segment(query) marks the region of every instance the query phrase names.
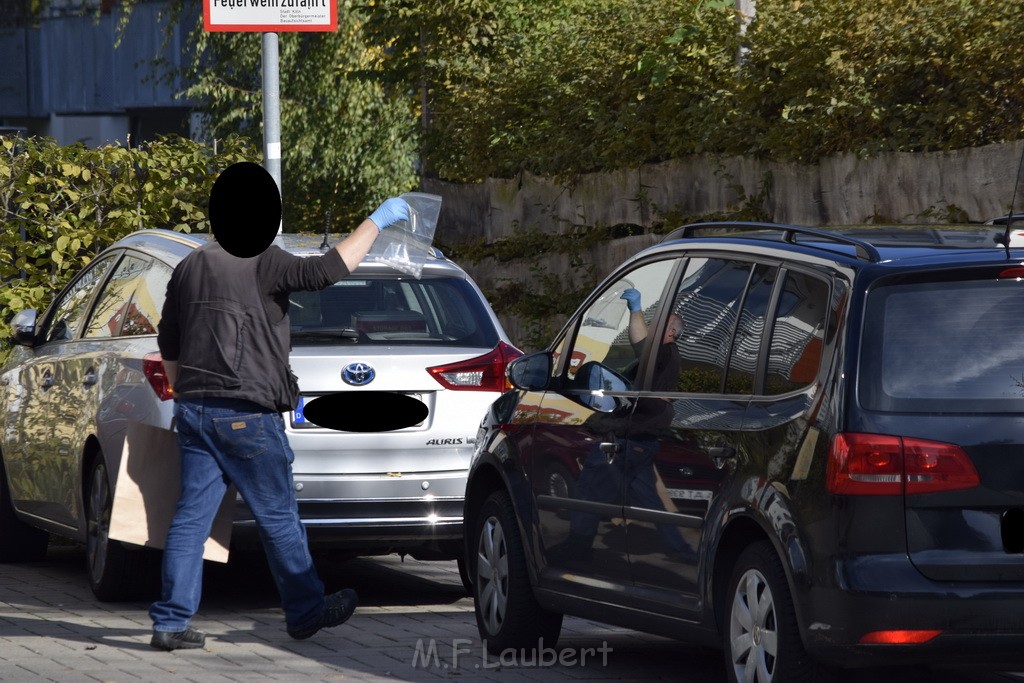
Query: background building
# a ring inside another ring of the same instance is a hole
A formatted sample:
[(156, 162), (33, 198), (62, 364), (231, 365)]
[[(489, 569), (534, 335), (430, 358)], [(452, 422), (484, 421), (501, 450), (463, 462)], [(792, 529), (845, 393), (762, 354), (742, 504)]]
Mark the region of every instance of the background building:
[(0, 0), (0, 132), (12, 130), (54, 138), (60, 145), (80, 142), (91, 147), (114, 143), (133, 144), (161, 134), (177, 134), (198, 139), (201, 123), (190, 102), (174, 97), (182, 89), (181, 82), (167, 77), (188, 60), (187, 35), (194, 18), (178, 20), (169, 38), (165, 29), (168, 20), (160, 15), (168, 3), (144, 0), (137, 4), (125, 29), (119, 33), (124, 12), (110, 0), (56, 0), (37, 18), (30, 17), (29, 0)]

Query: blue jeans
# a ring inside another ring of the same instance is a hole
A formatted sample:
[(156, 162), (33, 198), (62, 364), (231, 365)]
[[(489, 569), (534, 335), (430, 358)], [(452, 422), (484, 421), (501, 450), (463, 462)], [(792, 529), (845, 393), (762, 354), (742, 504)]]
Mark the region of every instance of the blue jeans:
[(316, 623), (325, 609), (324, 588), (313, 564), (294, 494), (291, 465), (295, 457), (285, 437), (282, 416), (244, 400), (211, 398), (176, 402), (175, 413), (181, 462), (181, 491), (163, 554), (161, 599), (149, 608), (155, 631), (185, 631), (199, 606), (201, 596), (204, 544), (211, 532), (212, 524), (229, 484), (234, 484), (254, 516), (272, 575), (278, 588), (288, 629), (302, 629)]

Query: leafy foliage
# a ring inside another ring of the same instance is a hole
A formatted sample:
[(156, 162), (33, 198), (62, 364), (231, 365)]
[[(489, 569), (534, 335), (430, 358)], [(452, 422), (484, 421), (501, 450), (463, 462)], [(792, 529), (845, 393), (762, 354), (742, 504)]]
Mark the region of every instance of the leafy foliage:
[[(322, 230), (326, 221), (338, 223), (346, 230), (360, 221), (384, 198), (414, 189), (418, 181), (415, 167), (418, 137), (415, 118), (410, 115), (410, 99), (400, 91), (397, 96), (376, 80), (366, 77), (368, 63), (381, 48), (367, 43), (363, 33), (364, 12), (350, 0), (337, 0), (339, 29), (335, 32), (284, 32), (277, 34), (278, 52), (284, 227), (287, 231)], [(262, 34), (253, 32), (204, 32), (201, 13), (194, 0), (170, 0), (168, 13), (176, 18), (182, 11), (196, 17), (189, 39), (193, 52), (184, 96), (197, 100), (205, 115), (209, 134), (216, 137), (239, 134), (258, 140), (263, 140)], [(124, 0), (128, 8), (141, 0)]]
[(426, 89), (430, 124), (423, 148), (430, 168), (449, 180), (472, 181), (493, 176), (510, 178), (523, 171), (555, 177), (624, 167), (697, 153), (734, 154), (807, 161), (833, 154), (953, 149), (1017, 139), (1024, 135), (1024, 55), (1014, 48), (1017, 29), (1024, 24), (1024, 3), (976, 0), (758, 0), (756, 15), (744, 35), (738, 29), (738, 14), (732, 0), (552, 0), (542, 3), (489, 0), (373, 0), (369, 31), (396, 37), (376, 65), (380, 72)]
[[(5, 229), (0, 234), (0, 320), (6, 321), (18, 310), (42, 307), (85, 265), (106, 246), (140, 228), (166, 228), (183, 232), (207, 231), (206, 207), (212, 183), (219, 172), (232, 163), (259, 159), (254, 149), (240, 137), (220, 142), (216, 156), (208, 146), (178, 138), (162, 138), (135, 150), (112, 145), (91, 150), (82, 145), (58, 146), (52, 139), (0, 136), (0, 209), (4, 214)], [(9, 338), (11, 330), (0, 325), (0, 344)]]
[(806, 1), (758, 0), (756, 19), (748, 31), (750, 54), (737, 89), (736, 106), (723, 129), (731, 132), (719, 145), (726, 151), (757, 154), (782, 159), (809, 160), (840, 152), (870, 154), (885, 151), (914, 151), (962, 148), (1021, 138), (1024, 128), (1024, 57), (1011, 46), (1024, 21), (1024, 4), (994, 0), (876, 0), (868, 4), (854, 0)]
[(524, 169), (540, 175), (569, 174), (584, 170), (628, 166), (663, 158), (681, 140), (699, 137), (699, 122), (711, 109), (700, 111), (694, 106), (709, 88), (723, 89), (729, 78), (738, 41), (733, 13), (728, 3), (697, 0), (552, 0), (543, 3), (488, 0), (417, 0), (377, 0), (368, 31), (396, 36), (392, 50), (380, 56), (378, 70), (419, 84), (425, 89), (429, 118), (424, 151), (430, 166), (439, 176), (454, 180), (474, 180), (489, 176), (510, 176)]
[[(1024, 24), (1024, 3), (988, 0), (758, 0), (755, 16), (744, 33), (735, 0), (338, 0), (338, 33), (280, 34), (286, 225), (316, 229), (327, 213), (357, 221), (379, 198), (413, 188), (417, 176), (411, 160), (418, 158), (420, 172), (459, 182), (524, 173), (560, 177), (632, 166), (698, 153), (749, 155), (773, 159), (808, 161), (832, 154), (954, 149), (1016, 139), (1024, 135), (1024, 54), (1014, 48), (1017, 29)], [(260, 138), (260, 35), (253, 33), (203, 33), (196, 21), (196, 84), (185, 93), (202, 101), (215, 134), (236, 131)], [(195, 0), (170, 0), (174, 7), (197, 13)]]

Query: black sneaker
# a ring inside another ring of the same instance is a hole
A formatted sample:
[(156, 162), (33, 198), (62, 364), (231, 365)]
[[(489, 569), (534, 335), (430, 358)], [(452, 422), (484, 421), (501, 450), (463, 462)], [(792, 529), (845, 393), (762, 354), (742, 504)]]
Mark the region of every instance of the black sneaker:
[(170, 632), (154, 631), (153, 636), (150, 643), (153, 648), (170, 651), (177, 649), (192, 649), (204, 647), (205, 643), (206, 634), (190, 627), (185, 630), (177, 632)]
[(344, 589), (336, 593), (325, 596), (325, 609), (319, 620), (313, 625), (303, 629), (288, 629), (288, 635), (297, 640), (307, 639), (323, 628), (329, 628), (343, 624), (353, 614), (358, 603), (357, 593), (351, 589)]

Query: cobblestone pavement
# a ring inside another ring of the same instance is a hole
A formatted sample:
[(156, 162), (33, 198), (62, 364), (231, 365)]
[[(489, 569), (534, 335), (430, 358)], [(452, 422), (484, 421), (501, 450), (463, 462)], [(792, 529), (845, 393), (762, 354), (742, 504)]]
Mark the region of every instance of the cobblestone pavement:
[[(225, 566), (208, 564), (202, 607), (193, 624), (209, 633), (205, 649), (166, 653), (149, 648), (150, 626), (145, 603), (100, 603), (93, 597), (84, 574), (82, 550), (71, 546), (52, 546), (45, 562), (0, 566), (0, 680), (17, 682), (48, 681), (70, 682), (187, 681), (207, 682), (300, 681), (502, 681), (509, 683), (536, 681), (677, 681), (683, 683), (725, 683), (720, 653), (671, 640), (567, 617), (557, 646), (530, 658), (487, 655), (480, 645), (471, 600), (464, 594), (454, 562), (423, 562), (391, 556), (343, 562), (317, 559), (329, 591), (351, 586), (360, 591), (361, 605), (351, 620), (340, 628), (323, 631), (305, 642), (287, 637), (273, 585), (258, 557), (240, 557)], [(902, 671), (846, 674), (845, 683), (984, 683), (1021, 679), (993, 673)]]

